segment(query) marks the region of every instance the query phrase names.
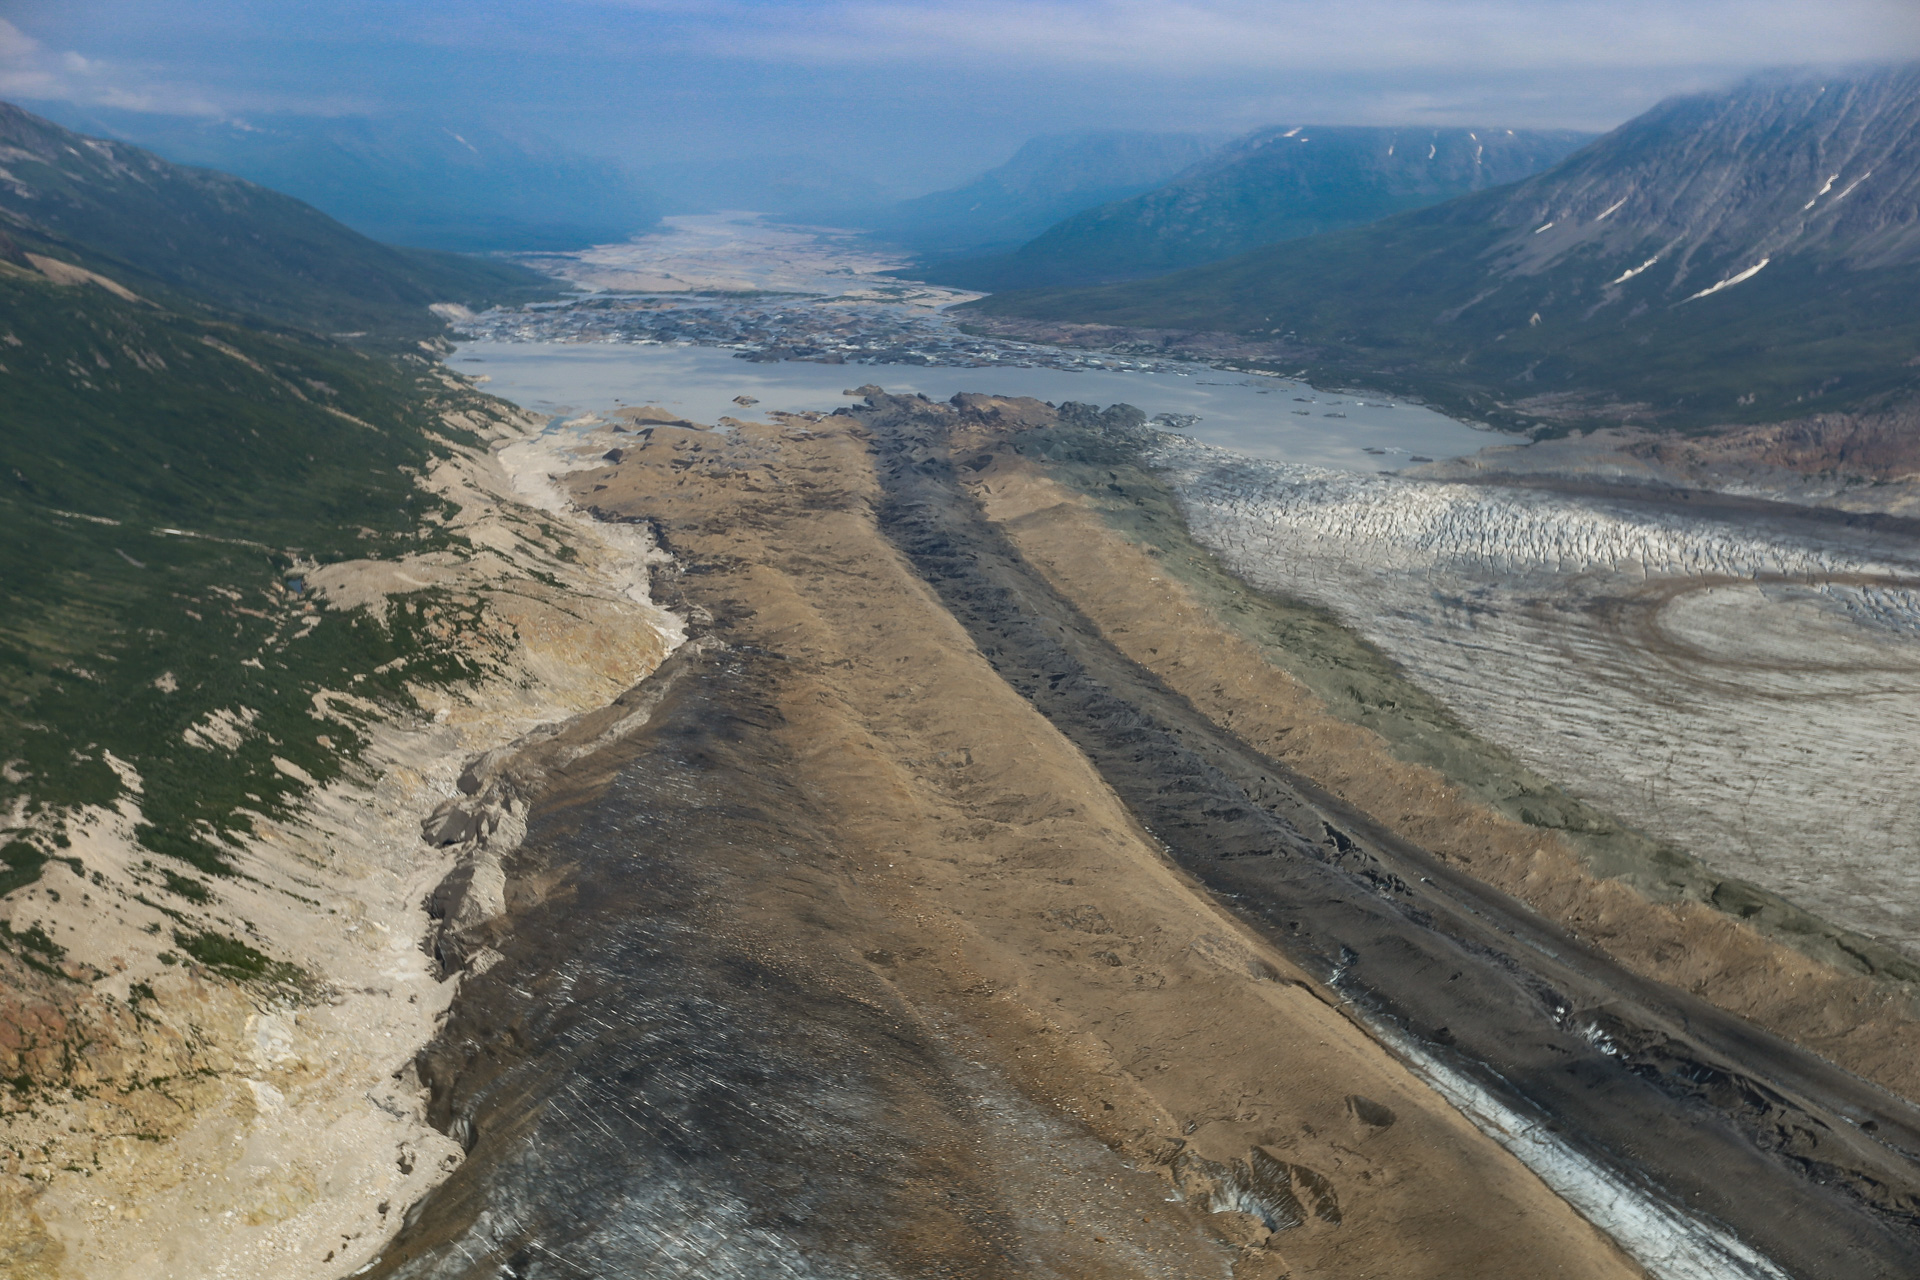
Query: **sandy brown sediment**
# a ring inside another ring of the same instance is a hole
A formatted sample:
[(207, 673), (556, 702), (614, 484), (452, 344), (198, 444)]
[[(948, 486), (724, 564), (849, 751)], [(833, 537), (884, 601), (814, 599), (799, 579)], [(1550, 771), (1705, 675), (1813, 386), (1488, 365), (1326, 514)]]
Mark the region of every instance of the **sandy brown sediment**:
[(966, 1038), (1029, 1094), (1141, 1162), (1184, 1154), (1179, 1173), (1204, 1202), (1209, 1170), (1236, 1160), (1307, 1168), (1337, 1188), (1339, 1225), (1321, 1216), (1276, 1237), (1241, 1214), (1197, 1215), (1192, 1221), (1251, 1246), (1236, 1274), (1460, 1276), (1508, 1274), (1637, 1275), (1616, 1248), (1345, 1018), (1324, 988), (1246, 930), (1171, 866), (1086, 759), (1002, 679), (875, 524), (878, 485), (858, 423), (836, 418), (741, 425), (726, 434), (656, 426), (613, 467), (570, 477), (576, 503), (656, 522), (689, 572), (680, 589), (714, 614), (727, 643), (779, 655), (777, 736), (824, 813), (833, 814), (842, 893), (861, 906), (843, 941), (907, 1004)]
[[(121, 1280), (337, 1276), (358, 1266), (459, 1159), (459, 1147), (427, 1124), (411, 1063), (456, 989), (422, 947), (428, 892), (474, 846), (434, 848), (421, 841), (421, 821), (452, 794), (466, 761), (543, 723), (599, 708), (659, 663), (677, 636), (675, 623), (645, 600), (647, 542), (641, 530), (611, 531), (558, 511), (528, 437), (540, 424), (519, 414), (455, 422), (504, 450), (457, 450), (421, 481), (458, 508), (452, 524), (467, 550), (314, 568), (307, 580), (326, 607), (387, 609), (393, 599), (431, 587), (480, 605), (481, 624), (465, 639), (490, 676), (468, 684), (416, 686), (423, 717), (393, 722), (346, 686), (314, 700), (314, 732), (350, 718), (372, 741), (346, 779), (316, 790), (293, 821), (255, 820), (255, 837), (205, 907), (172, 919), (137, 895), (150, 859), (136, 843), (138, 777), (117, 809), (73, 816), (74, 850), (91, 878), (15, 895), (13, 923), (38, 922), (61, 940), (77, 983), (29, 971), (7, 956), (9, 1005), (0, 1011), (0, 1062), (57, 1087), (9, 1100), (0, 1124), (6, 1147), (0, 1202), (0, 1275)], [(217, 927), (304, 971), (292, 982), (240, 984), (171, 955), (174, 927)], [(238, 715), (193, 749), (217, 750), (246, 724)]]
[(971, 482), (984, 508), (1049, 580), (1095, 622), (1108, 640), (1253, 746), (1286, 763), (1396, 831), (1520, 899), (1647, 977), (1693, 992), (1910, 1099), (1920, 1099), (1920, 1022), (1909, 992), (1819, 962), (1702, 902), (1653, 902), (1621, 881), (1596, 875), (1559, 835), (1506, 818), (1425, 766), (1400, 760), (1376, 733), (1335, 716), (1307, 687), (1273, 665), (1148, 550), (1122, 536), (1082, 495), (1048, 477), (1044, 465), (1005, 447), (1012, 423), (982, 424), (955, 439), (956, 453), (993, 455)]

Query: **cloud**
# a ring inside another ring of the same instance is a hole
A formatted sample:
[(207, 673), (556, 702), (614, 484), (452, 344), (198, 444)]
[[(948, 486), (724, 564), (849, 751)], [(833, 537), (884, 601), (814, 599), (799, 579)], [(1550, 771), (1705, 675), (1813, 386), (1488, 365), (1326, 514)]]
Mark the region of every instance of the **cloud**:
[(160, 81), (150, 81), (137, 72), (69, 50), (53, 50), (0, 18), (0, 98), (67, 103), (183, 115), (221, 115), (223, 110), (198, 89)]
[(863, 61), (880, 58), (1097, 68), (1161, 75), (1197, 75), (1268, 70), (1348, 71), (1426, 69), (1456, 72), (1561, 68), (1719, 66), (1879, 60), (1920, 55), (1920, 7), (1907, 0), (1678, 0), (1345, 0), (855, 0), (826, 4), (729, 6), (725, 12), (704, 7), (716, 49), (769, 61)]
[(772, 153), (805, 155), (897, 185), (940, 184), (1003, 159), (1028, 136), (1093, 127), (1229, 131), (1285, 120), (1609, 128), (1672, 93), (1709, 88), (1762, 66), (1920, 58), (1920, 4), (1913, 0), (1299, 0), (403, 0), (0, 0), (0, 92), (4, 98), (224, 118), (265, 115), (447, 115), (534, 127), (589, 152), (640, 165)]
[(56, 78), (46, 65), (41, 45), (4, 19), (0, 19), (0, 95), (28, 97), (43, 96), (46, 87), (56, 82)]

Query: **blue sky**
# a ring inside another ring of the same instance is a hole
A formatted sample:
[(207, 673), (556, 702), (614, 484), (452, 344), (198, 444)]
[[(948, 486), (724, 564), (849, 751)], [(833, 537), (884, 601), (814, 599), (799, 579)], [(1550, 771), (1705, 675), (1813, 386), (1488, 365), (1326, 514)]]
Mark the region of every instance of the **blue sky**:
[(1670, 92), (1711, 85), (1766, 65), (1920, 58), (1920, 4), (1912, 0), (1272, 0), (854, 0), (791, 4), (774, 0), (0, 0), (0, 96), (30, 103), (106, 106), (242, 120), (262, 113), (427, 113), (537, 130), (580, 149), (634, 164), (779, 156), (925, 190), (1002, 160), (1021, 139), (1039, 133), (1101, 127), (1230, 131), (1290, 121), (1610, 127)]

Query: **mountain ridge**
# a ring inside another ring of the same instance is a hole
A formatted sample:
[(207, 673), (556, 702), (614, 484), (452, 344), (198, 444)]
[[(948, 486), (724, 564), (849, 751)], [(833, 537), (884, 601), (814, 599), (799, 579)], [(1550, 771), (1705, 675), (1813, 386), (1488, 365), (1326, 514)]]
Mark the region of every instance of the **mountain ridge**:
[(1913, 356), (1920, 340), (1920, 67), (1905, 65), (1830, 76), (1777, 73), (1752, 78), (1724, 91), (1671, 98), (1533, 178), (1363, 227), (1273, 246), (1224, 262), (1129, 284), (996, 295), (971, 306), (986, 316), (1222, 331), (1289, 344), (1316, 376), (1376, 384), (1503, 427), (1553, 431), (1626, 422), (1692, 428), (1884, 407), (1920, 392)]
[(908, 199), (852, 221), (857, 228), (911, 250), (926, 261), (1012, 249), (1073, 213), (1150, 189), (1208, 156), (1217, 144), (1213, 138), (1196, 134), (1109, 130), (1043, 136), (1028, 140), (1004, 163), (959, 186)]
[(379, 244), (295, 198), (220, 172), (175, 164), (130, 144), (80, 135), (9, 103), (0, 103), (0, 225), (29, 250), (106, 275), (132, 291), (179, 307), (209, 306), (318, 333), (348, 333), (388, 340), (411, 340), (438, 335), (446, 326), (429, 308), (437, 302), (471, 304), (552, 294), (553, 284), (538, 274), (510, 264)]
[(1476, 190), (1520, 180), (1563, 158), (1592, 135), (1563, 130), (1425, 129), (1360, 126), (1294, 125), (1255, 130), (1152, 190), (1073, 214), (1006, 256), (941, 263), (926, 274), (932, 282), (991, 290), (1094, 283), (1135, 278), (1234, 256), (1259, 246), (1361, 224)]
[(428, 116), (312, 118), (278, 115), (219, 121), (105, 109), (61, 110), (49, 103), (58, 124), (142, 147), (178, 164), (215, 169), (299, 199), (371, 238), (389, 244), (452, 252), (565, 250), (621, 240), (658, 222), (659, 200), (631, 175), (612, 163), (569, 153), (549, 140), (461, 120)]

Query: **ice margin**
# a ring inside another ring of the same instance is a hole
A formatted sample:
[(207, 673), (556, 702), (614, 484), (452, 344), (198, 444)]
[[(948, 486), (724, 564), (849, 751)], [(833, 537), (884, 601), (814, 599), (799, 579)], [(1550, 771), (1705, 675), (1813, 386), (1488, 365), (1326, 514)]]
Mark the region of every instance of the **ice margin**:
[(1352, 1003), (1348, 1005), (1365, 1027), (1473, 1124), (1519, 1160), (1592, 1225), (1604, 1233), (1657, 1280), (1795, 1280), (1789, 1273), (1724, 1229), (1702, 1221), (1586, 1158), (1542, 1125), (1505, 1104), (1465, 1074), (1443, 1063), (1396, 1027)]

